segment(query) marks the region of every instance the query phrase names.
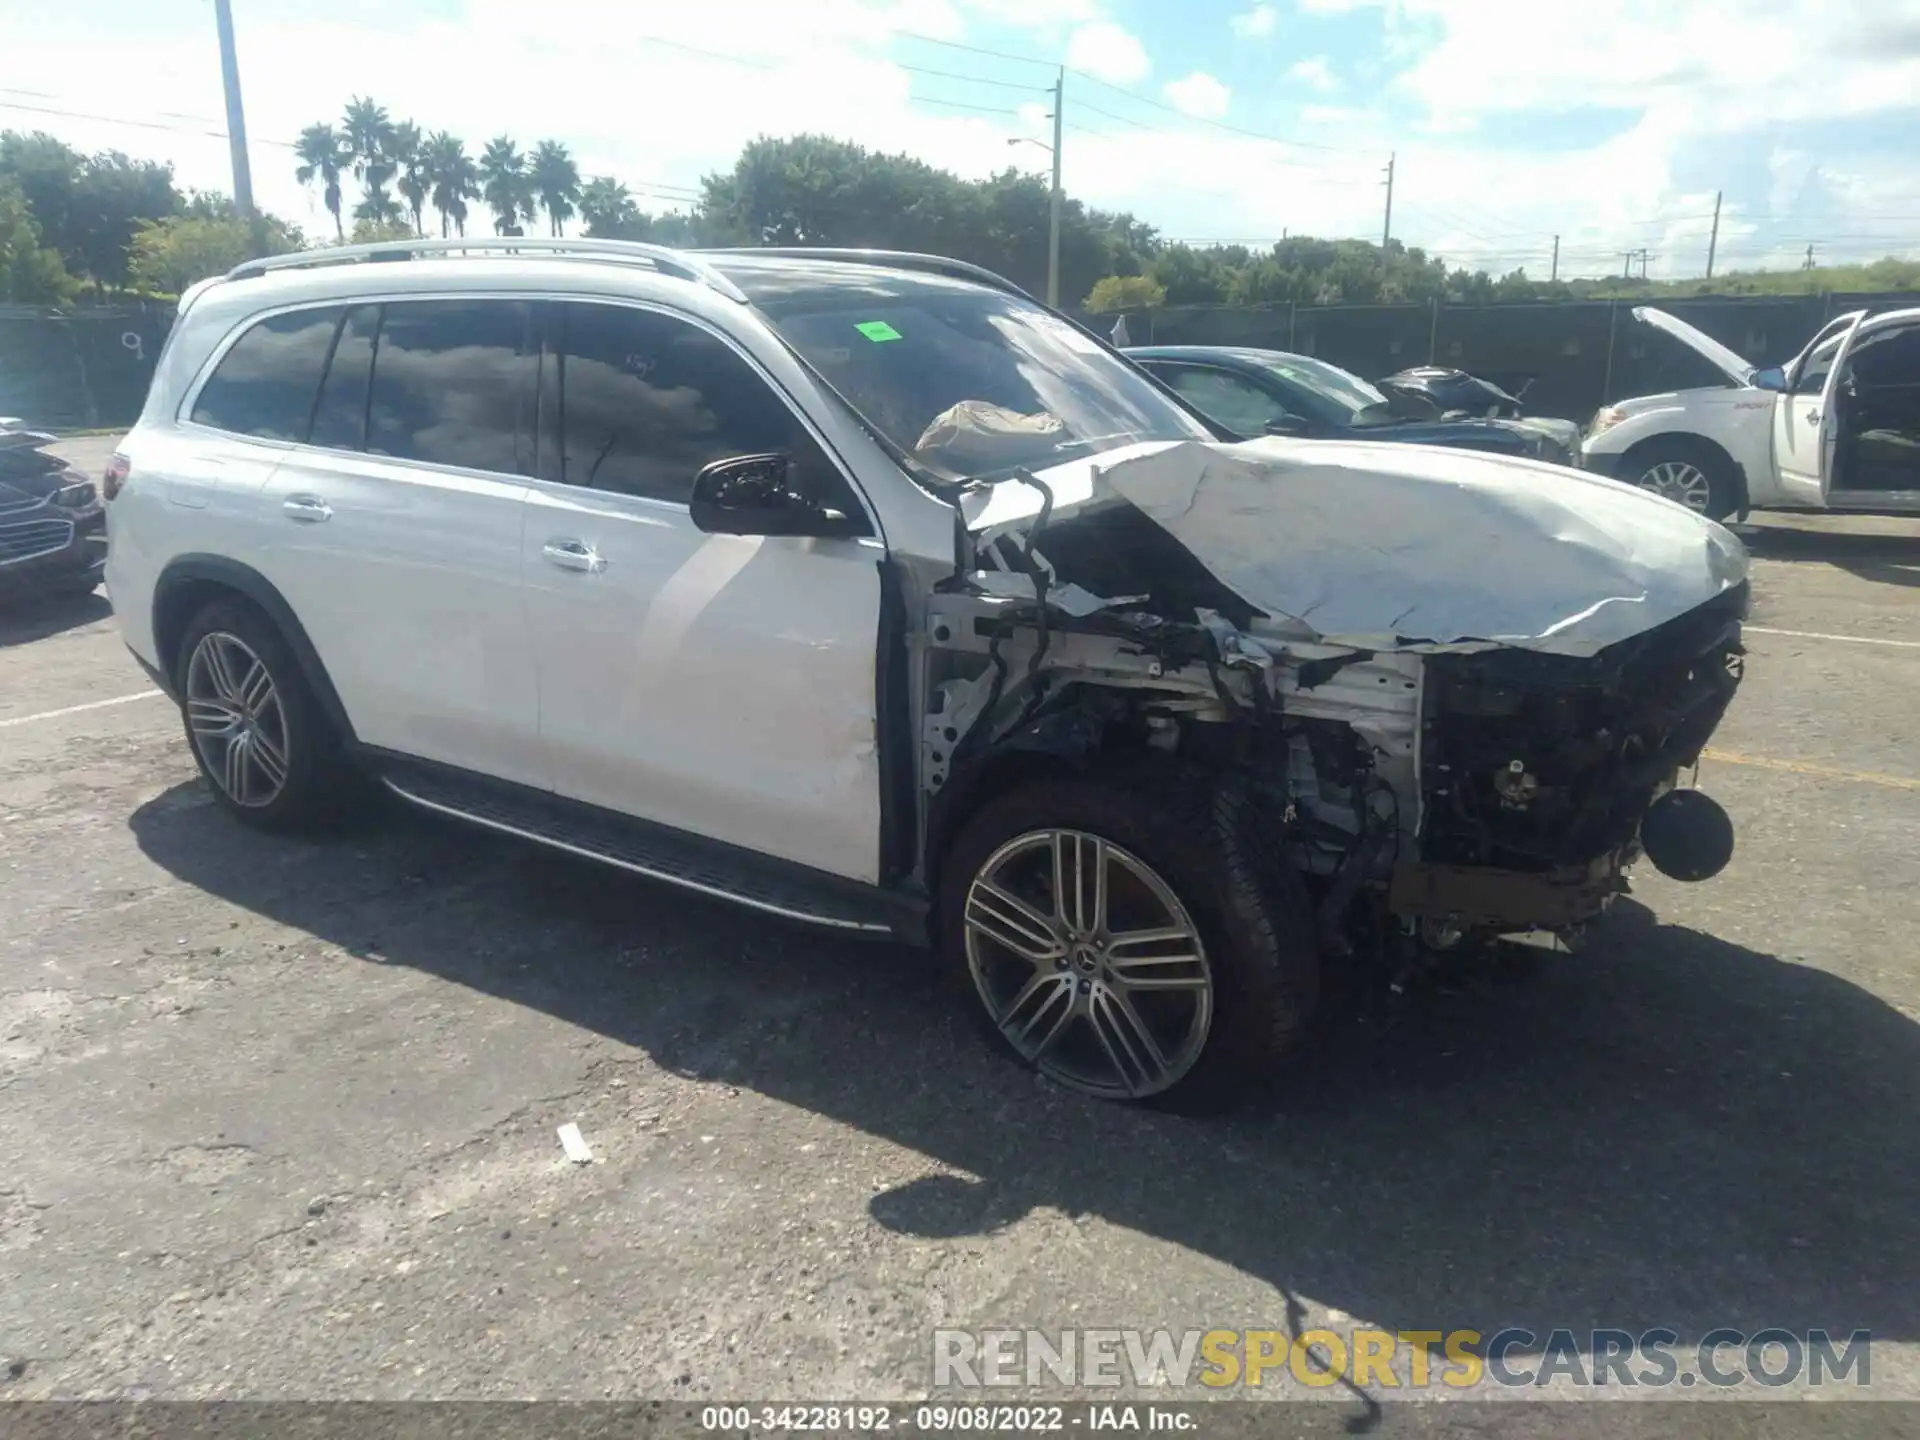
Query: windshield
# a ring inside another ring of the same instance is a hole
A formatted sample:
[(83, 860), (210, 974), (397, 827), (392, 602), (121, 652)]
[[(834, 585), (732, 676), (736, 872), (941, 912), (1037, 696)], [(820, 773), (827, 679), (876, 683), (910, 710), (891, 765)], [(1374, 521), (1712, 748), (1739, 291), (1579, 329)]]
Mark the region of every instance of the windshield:
[(739, 257), (723, 266), (788, 343), (821, 373), (875, 428), (916, 459), (950, 474), (976, 476), (1024, 466), (1041, 466), (1142, 441), (1211, 439), (1207, 429), (1142, 375), (1071, 325), (1020, 297), (941, 277), (852, 264), (788, 259), (772, 262)]
[(1328, 363), (1300, 356), (1259, 355), (1257, 362), (1304, 394), (1299, 397), (1314, 409), (1310, 418), (1341, 426), (1367, 423), (1376, 417), (1390, 418), (1386, 409), (1375, 411), (1373, 407), (1387, 407), (1390, 402), (1384, 393), (1361, 378)]

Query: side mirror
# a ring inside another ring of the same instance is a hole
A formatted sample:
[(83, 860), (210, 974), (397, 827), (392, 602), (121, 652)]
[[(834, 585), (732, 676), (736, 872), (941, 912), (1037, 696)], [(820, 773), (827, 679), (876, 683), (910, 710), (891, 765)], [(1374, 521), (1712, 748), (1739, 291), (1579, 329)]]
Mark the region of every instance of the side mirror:
[(693, 525), (705, 533), (756, 536), (856, 537), (869, 532), (864, 517), (833, 510), (802, 494), (794, 484), (792, 458), (781, 452), (727, 458), (707, 465), (697, 474), (688, 506)]
[(1789, 388), (1784, 371), (1780, 366), (1755, 372), (1751, 382), (1755, 388), (1784, 394)]
[(1302, 417), (1287, 412), (1267, 422), (1263, 428), (1265, 434), (1271, 436), (1305, 437), (1311, 433), (1310, 423)]

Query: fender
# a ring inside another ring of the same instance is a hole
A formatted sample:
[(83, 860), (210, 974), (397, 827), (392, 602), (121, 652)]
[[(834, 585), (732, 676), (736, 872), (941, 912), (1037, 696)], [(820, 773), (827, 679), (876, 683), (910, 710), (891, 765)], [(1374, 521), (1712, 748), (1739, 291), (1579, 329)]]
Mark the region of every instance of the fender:
[(1744, 493), (1756, 504), (1765, 504), (1772, 494), (1772, 428), (1773, 396), (1766, 392), (1717, 390), (1706, 392), (1682, 392), (1632, 403), (1645, 406), (1586, 442), (1582, 449), (1586, 468), (1600, 474), (1615, 475), (1621, 457), (1638, 444), (1669, 436), (1687, 438), (1719, 450), (1729, 458), (1743, 482)]
[(219, 588), (236, 593), (255, 603), (270, 619), (286, 641), (330, 723), (349, 746), (357, 743), (351, 722), (326, 669), (296, 613), (270, 580), (251, 567), (227, 557), (208, 554), (189, 554), (174, 558), (163, 570), (154, 587), (154, 634), (170, 691), (177, 664), (177, 648), (181, 632), (190, 617), (180, 604), (192, 588)]

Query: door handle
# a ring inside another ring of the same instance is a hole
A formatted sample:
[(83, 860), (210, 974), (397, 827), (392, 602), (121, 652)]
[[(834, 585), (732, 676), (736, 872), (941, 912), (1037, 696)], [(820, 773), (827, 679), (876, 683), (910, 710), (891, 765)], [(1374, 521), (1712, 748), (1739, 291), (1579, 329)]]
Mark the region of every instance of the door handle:
[(1807, 423), (1814, 424), (1820, 423), (1822, 419), (1822, 413), (1818, 410), (1808, 412), (1805, 418)]
[(283, 503), (283, 512), (292, 520), (303, 523), (320, 523), (330, 519), (333, 512), (329, 504), (315, 495), (300, 494), (288, 497)]
[(606, 568), (606, 560), (590, 545), (578, 539), (564, 538), (549, 541), (542, 547), (542, 555), (549, 563), (566, 570), (587, 573), (598, 573)]

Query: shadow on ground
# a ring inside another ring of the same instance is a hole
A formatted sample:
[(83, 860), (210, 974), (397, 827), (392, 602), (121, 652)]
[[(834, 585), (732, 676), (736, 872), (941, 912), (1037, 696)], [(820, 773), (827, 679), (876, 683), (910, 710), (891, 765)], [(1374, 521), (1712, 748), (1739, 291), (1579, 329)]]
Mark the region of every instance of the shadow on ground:
[(1737, 531), (1753, 557), (1777, 561), (1830, 563), (1872, 582), (1920, 588), (1920, 535), (1867, 534), (1773, 526), (1743, 526)]
[(1671, 1326), (1689, 1340), (1716, 1326), (1869, 1329), (1883, 1341), (1919, 1338), (1920, 1027), (1869, 992), (1829, 973), (1668, 925), (1629, 901), (1589, 953), (1545, 959), (1527, 980), (1423, 997), (1386, 1030), (1336, 1019), (1273, 1103), (1226, 1120), (1195, 1121), (1079, 1101), (994, 1055), (964, 1013), (963, 995), (914, 952), (812, 936), (590, 866), (408, 815), (340, 844), (265, 841), (188, 795), (188, 785), (145, 805), (131, 821), (142, 850), (183, 881), (385, 964), (415, 967), (635, 1045), (673, 1072), (752, 1089), (909, 1148), (976, 1179), (937, 1174), (875, 1197), (870, 1210), (885, 1227), (922, 1237), (985, 1234), (1043, 1206), (1093, 1215), (1188, 1248), (1361, 1319), (1403, 1329)]
[(0, 595), (0, 648), (26, 644), (51, 637), (107, 618), (112, 612), (110, 603), (101, 591), (95, 590), (85, 595), (33, 594)]

